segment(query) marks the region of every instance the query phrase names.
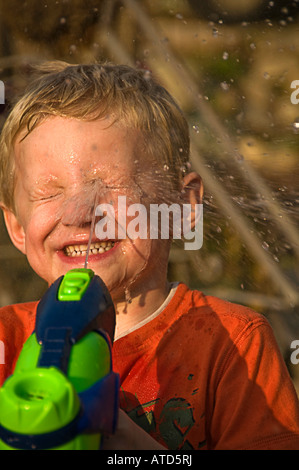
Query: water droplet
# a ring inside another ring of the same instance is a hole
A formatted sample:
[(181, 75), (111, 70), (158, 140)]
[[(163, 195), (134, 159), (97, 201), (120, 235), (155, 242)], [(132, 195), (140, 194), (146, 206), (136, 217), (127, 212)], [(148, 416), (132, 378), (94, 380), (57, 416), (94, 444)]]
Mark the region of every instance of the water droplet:
[(221, 89), (225, 90), (223, 91), (228, 91), (229, 89), (229, 84), (225, 81), (221, 82), (220, 85)]
[(214, 27), (212, 30), (212, 33), (213, 37), (218, 37), (219, 32), (217, 28)]
[(228, 52), (224, 51), (226, 52), (223, 52), (222, 58), (224, 59), (222, 60), (227, 60), (229, 56)]
[(256, 44), (255, 43), (251, 43), (250, 46), (251, 49), (254, 50), (256, 49)]
[(125, 297), (126, 301), (128, 304), (132, 303), (132, 300), (130, 292), (128, 287), (126, 287), (125, 290)]
[(150, 70), (145, 70), (143, 74), (144, 79), (146, 80), (150, 80), (151, 78), (151, 74)]
[(265, 79), (269, 79), (270, 78), (270, 74), (268, 72), (264, 72), (264, 75), (263, 75)]
[(267, 252), (269, 249), (269, 244), (268, 243), (264, 241), (262, 244), (263, 250), (264, 248)]
[(165, 163), (163, 167), (164, 171), (168, 171), (169, 170), (169, 166), (166, 164)]
[(296, 134), (299, 130), (299, 117), (295, 118), (295, 119), (293, 123), (293, 127), (296, 132)]
[(192, 127), (195, 132), (198, 133), (199, 133), (199, 126), (197, 125), (193, 125)]

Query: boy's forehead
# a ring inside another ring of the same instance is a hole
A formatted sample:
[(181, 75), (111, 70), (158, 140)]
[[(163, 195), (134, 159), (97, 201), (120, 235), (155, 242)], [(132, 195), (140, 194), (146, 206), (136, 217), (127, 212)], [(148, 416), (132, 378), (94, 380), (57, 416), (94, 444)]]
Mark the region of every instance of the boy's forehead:
[(23, 130), (19, 135), (16, 141), (14, 150), (17, 164), (25, 165), (29, 162), (36, 161), (42, 165), (51, 161), (57, 161), (61, 160), (63, 164), (82, 165), (86, 163), (84, 171), (96, 174), (102, 168), (114, 168), (131, 165), (135, 166), (142, 162), (146, 165), (145, 150), (143, 135), (140, 130), (127, 127), (119, 123), (112, 123), (108, 120), (84, 121), (68, 118), (52, 117), (39, 124), (28, 134)]

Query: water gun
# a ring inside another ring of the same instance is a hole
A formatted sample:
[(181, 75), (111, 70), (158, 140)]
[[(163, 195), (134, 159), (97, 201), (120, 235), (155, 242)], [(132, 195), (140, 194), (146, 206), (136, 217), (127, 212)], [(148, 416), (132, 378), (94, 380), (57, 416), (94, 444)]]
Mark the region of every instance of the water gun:
[(115, 322), (115, 311), (109, 292), (102, 280), (91, 269), (72, 269), (52, 284), (38, 304), (34, 331), (23, 346), (13, 374), (6, 381), (0, 391), (0, 450), (25, 449), (97, 450), (102, 447), (104, 433), (110, 434), (115, 431), (118, 416), (119, 376), (112, 370), (111, 347), (114, 338)]

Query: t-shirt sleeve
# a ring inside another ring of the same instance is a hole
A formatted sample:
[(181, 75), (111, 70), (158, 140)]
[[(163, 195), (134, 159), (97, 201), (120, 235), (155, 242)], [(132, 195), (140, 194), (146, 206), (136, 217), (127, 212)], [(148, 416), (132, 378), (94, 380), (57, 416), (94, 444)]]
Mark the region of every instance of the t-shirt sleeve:
[(298, 399), (287, 369), (279, 350), (271, 328), (267, 320), (259, 317), (246, 325), (233, 341), (232, 345), (218, 366), (214, 378), (214, 406), (209, 418), (208, 430), (211, 447), (215, 449), (284, 449), (299, 449), (299, 416)]
[(7, 377), (12, 374), (18, 357), (24, 343), (34, 329), (34, 325), (36, 308), (36, 303), (30, 303), (26, 304), (19, 304), (0, 308), (0, 386), (2, 386)]

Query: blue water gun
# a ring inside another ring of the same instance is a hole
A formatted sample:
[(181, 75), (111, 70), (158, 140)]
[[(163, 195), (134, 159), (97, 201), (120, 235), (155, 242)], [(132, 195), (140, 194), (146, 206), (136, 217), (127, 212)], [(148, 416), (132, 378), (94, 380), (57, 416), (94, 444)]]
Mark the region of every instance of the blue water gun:
[(115, 432), (117, 422), (119, 402), (119, 376), (113, 371), (111, 349), (114, 337), (115, 323), (115, 312), (113, 303), (108, 290), (102, 280), (90, 269), (83, 268), (70, 270), (52, 284), (38, 304), (34, 331), (23, 346), (13, 374), (7, 379), (0, 391), (0, 449), (33, 449), (93, 450), (102, 448), (103, 434), (111, 434)]

